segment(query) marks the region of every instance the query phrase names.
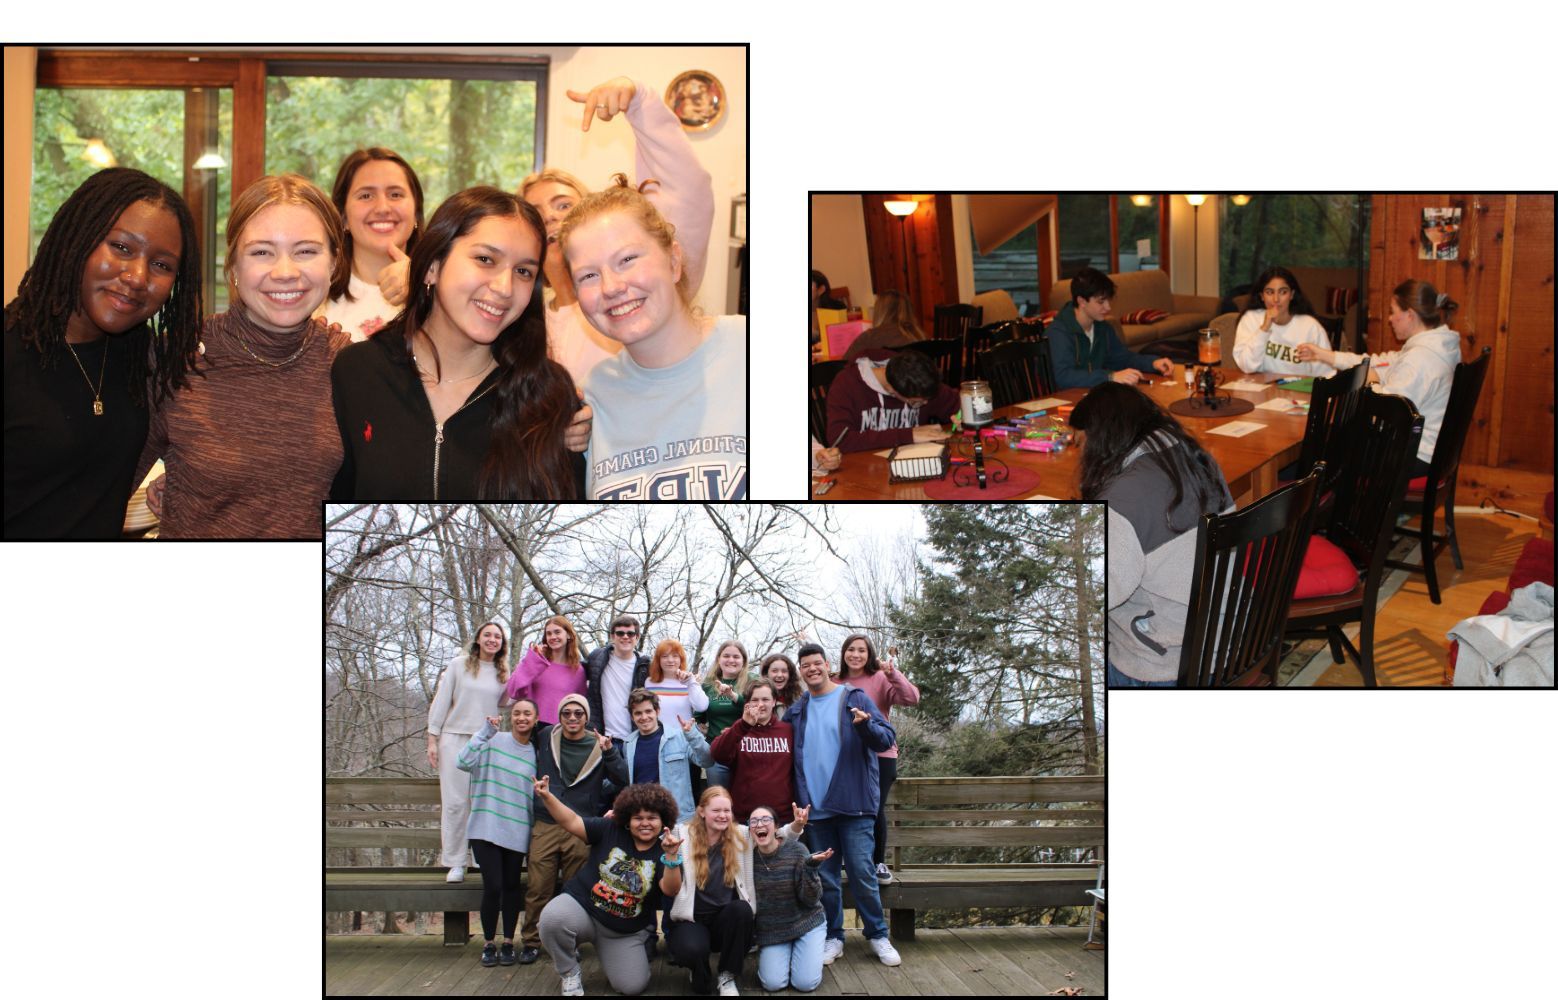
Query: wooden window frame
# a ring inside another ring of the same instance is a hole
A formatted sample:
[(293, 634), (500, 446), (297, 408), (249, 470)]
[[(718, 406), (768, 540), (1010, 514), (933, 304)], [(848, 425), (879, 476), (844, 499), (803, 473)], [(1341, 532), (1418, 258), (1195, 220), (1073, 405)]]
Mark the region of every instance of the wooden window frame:
[[(233, 118), (231, 196), (234, 200), (247, 186), (264, 175), (266, 122), (265, 85), (270, 75), (395, 76), (413, 78), (436, 76), (466, 79), (500, 79), (533, 80), (537, 87), (536, 163), (544, 162), (549, 57), (482, 55), (288, 51), (225, 52), (38, 49), (37, 84), (38, 88), (231, 88), (233, 92)], [(437, 72), (417, 73), (420, 66)]]

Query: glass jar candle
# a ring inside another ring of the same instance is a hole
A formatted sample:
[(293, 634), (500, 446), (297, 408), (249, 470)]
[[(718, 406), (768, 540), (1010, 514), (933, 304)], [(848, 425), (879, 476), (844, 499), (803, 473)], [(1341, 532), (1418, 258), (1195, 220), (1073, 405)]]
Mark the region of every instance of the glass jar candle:
[(962, 425), (966, 427), (982, 425), (993, 421), (993, 396), (988, 382), (984, 380), (968, 380), (961, 383), (960, 394)]
[(1205, 365), (1217, 365), (1221, 363), (1220, 350), (1220, 334), (1216, 331), (1209, 328), (1200, 331), (1198, 359), (1199, 363)]

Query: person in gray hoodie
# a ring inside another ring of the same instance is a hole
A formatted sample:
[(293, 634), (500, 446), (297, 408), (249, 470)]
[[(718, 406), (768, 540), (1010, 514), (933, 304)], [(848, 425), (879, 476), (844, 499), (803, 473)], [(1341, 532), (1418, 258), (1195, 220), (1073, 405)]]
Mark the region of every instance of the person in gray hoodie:
[(1193, 568), (1196, 531), (1200, 516), (1232, 509), (1232, 500), (1217, 462), (1166, 412), (1133, 386), (1108, 381), (1092, 389), (1072, 413), (1071, 426), (1086, 432), (1082, 454), (1080, 491), (1082, 499), (1108, 504), (1108, 687), (1176, 685)]

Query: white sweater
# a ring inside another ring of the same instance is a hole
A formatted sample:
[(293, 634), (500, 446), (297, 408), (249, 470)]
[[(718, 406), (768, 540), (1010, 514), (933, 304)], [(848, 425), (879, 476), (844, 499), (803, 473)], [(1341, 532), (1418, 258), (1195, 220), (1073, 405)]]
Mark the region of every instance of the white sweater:
[(500, 708), (505, 686), (498, 678), (495, 665), (491, 662), (479, 662), (477, 676), (472, 678), (465, 668), (466, 653), (461, 652), (451, 659), (440, 678), (435, 696), (429, 710), (428, 733), (436, 737), (445, 732), (469, 735), (482, 731), (488, 716), (501, 715)]
[[(1455, 368), (1461, 361), (1460, 334), (1442, 325), (1417, 333), (1407, 340), (1400, 351), (1368, 355), (1379, 382), (1374, 388), (1376, 392), (1404, 396), (1412, 402), (1425, 420), (1417, 457), (1424, 462), (1430, 462), (1445, 413)], [(1360, 364), (1365, 355), (1336, 352), (1336, 365), (1340, 370)]]
[(1322, 326), (1312, 315), (1292, 315), (1287, 324), (1273, 324), (1267, 332), (1260, 329), (1265, 315), (1263, 310), (1248, 310), (1239, 319), (1233, 353), (1235, 362), (1242, 371), (1252, 373), (1261, 371), (1289, 375), (1328, 377), (1336, 373), (1332, 367), (1321, 362), (1299, 362), (1294, 355), (1295, 348), (1306, 342), (1329, 350), (1330, 342)]

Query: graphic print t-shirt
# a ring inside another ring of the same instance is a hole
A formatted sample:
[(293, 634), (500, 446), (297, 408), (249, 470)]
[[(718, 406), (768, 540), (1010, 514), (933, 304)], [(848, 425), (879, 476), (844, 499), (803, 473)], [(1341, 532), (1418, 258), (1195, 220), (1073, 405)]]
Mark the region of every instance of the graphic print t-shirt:
[(658, 861), (661, 851), (658, 841), (642, 852), (636, 848), (631, 836), (613, 821), (602, 818), (585, 818), (586, 841), (591, 845), (588, 860), (564, 889), (601, 925), (617, 933), (627, 934), (648, 927), (661, 897), (658, 884), (664, 868)]
[(638, 367), (627, 350), (594, 366), (584, 389), (594, 414), (588, 457), (588, 497), (606, 501), (741, 501), (747, 498), (746, 317), (720, 316), (702, 344), (687, 358), (662, 370)]

